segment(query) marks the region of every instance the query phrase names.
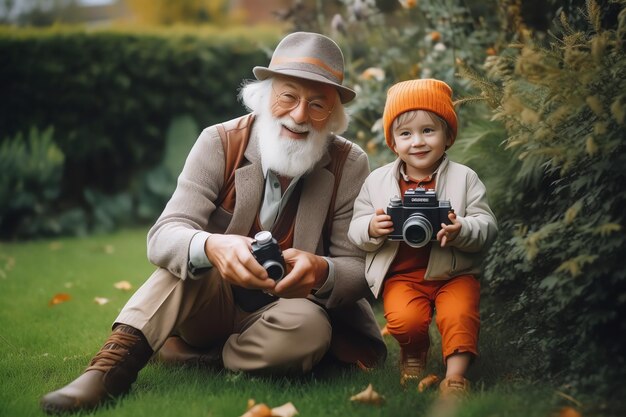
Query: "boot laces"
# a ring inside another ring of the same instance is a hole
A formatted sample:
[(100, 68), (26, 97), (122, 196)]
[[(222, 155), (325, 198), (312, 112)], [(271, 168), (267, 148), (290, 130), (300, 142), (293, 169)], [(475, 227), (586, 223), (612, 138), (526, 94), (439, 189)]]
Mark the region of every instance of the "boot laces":
[(121, 332), (113, 332), (105, 343), (103, 347), (92, 360), (87, 370), (97, 370), (105, 372), (107, 371), (120, 362), (128, 353), (131, 347), (139, 341), (139, 337), (135, 335)]
[(425, 366), (425, 357), (424, 353), (403, 352), (402, 359), (402, 367), (405, 374), (412, 375), (418, 375), (424, 370)]

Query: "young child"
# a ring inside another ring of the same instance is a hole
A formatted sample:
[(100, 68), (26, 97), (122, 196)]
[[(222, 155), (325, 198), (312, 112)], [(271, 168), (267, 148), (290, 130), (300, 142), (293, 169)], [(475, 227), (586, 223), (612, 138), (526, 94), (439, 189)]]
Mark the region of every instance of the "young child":
[[(385, 138), (388, 145), (398, 156), (395, 161), (373, 171), (366, 180), (355, 203), (352, 221), (348, 233), (349, 239), (366, 252), (366, 278), (375, 298), (382, 292), (388, 331), (399, 343), (401, 348), (401, 385), (420, 380), (424, 371), (430, 343), (428, 329), (435, 309), (437, 326), (441, 334), (446, 376), (439, 386), (441, 395), (460, 397), (469, 391), (469, 383), (464, 376), (477, 351), (479, 327), (479, 282), (475, 276), (479, 273), (482, 253), (495, 238), (497, 231), (496, 219), (487, 202), (485, 187), (474, 171), (467, 167), (449, 160), (445, 151), (453, 144), (457, 134), (457, 118), (451, 98), (452, 90), (446, 83), (431, 78), (401, 82), (389, 88), (383, 116)], [(390, 241), (387, 237), (394, 229), (392, 219), (385, 213), (391, 197), (402, 197), (408, 188), (435, 189), (437, 200), (450, 200), (452, 209), (448, 215), (451, 224), (432, 225), (441, 229), (436, 236), (437, 240), (419, 248), (410, 246), (403, 240)]]

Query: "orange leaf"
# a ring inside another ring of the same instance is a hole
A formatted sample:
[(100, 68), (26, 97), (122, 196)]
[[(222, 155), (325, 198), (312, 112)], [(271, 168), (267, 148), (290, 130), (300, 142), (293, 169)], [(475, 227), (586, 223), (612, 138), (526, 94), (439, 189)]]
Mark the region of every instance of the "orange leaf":
[(582, 417), (582, 414), (572, 407), (566, 406), (560, 409), (558, 413), (558, 417)]
[(418, 387), (418, 392), (422, 392), (434, 385), (438, 383), (440, 379), (437, 375), (433, 374), (429, 374), (419, 382)]
[(272, 417), (272, 413), (271, 409), (265, 404), (261, 403), (253, 406), (245, 413), (240, 417)]
[(54, 295), (54, 296), (49, 302), (49, 306), (51, 306), (59, 304), (70, 300), (71, 298), (70, 294), (64, 293), (58, 293)]
[(122, 290), (127, 291), (132, 289), (132, 285), (127, 281), (120, 281), (114, 284), (115, 289), (116, 288)]

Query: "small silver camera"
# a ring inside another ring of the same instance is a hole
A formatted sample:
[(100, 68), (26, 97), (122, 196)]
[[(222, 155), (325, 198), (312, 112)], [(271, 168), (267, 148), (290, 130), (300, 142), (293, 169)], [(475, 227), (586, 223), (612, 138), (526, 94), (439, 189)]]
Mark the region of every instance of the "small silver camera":
[(276, 240), (269, 231), (261, 231), (256, 234), (252, 243), (252, 252), (258, 263), (266, 269), (268, 276), (277, 282), (285, 276), (285, 264), (282, 252)]

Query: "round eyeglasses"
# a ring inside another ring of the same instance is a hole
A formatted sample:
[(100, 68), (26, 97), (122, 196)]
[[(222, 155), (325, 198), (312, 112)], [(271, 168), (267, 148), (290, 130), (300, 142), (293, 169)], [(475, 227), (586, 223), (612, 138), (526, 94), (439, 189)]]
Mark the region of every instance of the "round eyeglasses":
[(329, 106), (325, 101), (316, 99), (311, 101), (304, 99), (302, 99), (298, 96), (290, 92), (286, 91), (279, 94), (274, 89), (274, 91), (278, 106), (285, 110), (290, 111), (294, 109), (299, 105), (301, 100), (307, 101), (307, 107), (310, 118), (315, 121), (322, 121), (328, 118), (332, 112), (333, 107)]

